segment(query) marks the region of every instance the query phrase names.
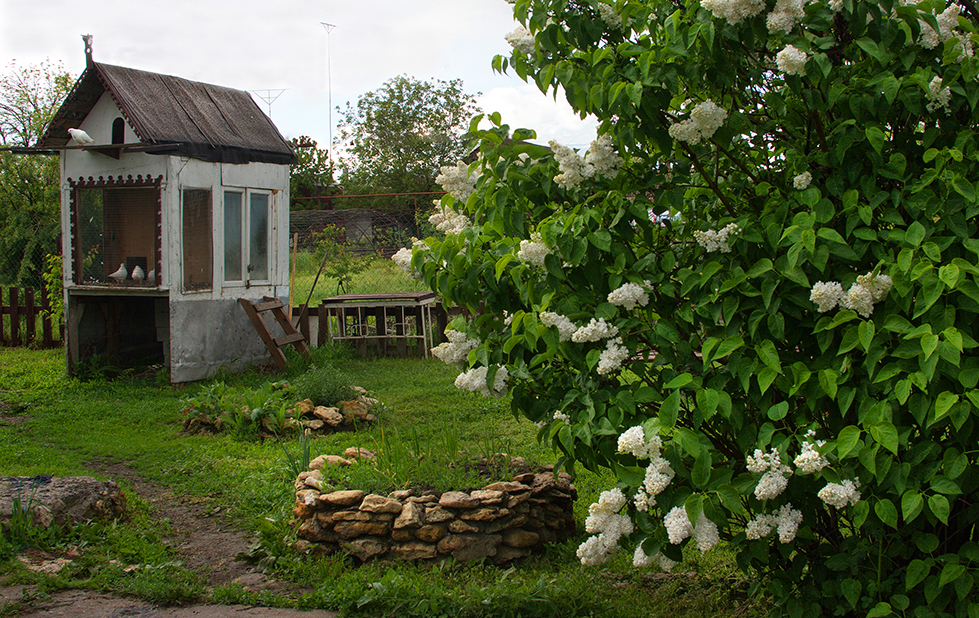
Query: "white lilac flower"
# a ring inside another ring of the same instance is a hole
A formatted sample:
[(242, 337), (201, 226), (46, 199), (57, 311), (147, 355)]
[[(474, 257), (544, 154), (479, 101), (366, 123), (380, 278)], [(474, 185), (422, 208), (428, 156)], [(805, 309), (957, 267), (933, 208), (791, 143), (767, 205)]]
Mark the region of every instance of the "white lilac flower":
[(769, 514), (760, 514), (748, 522), (745, 528), (745, 533), (748, 540), (757, 540), (768, 536), (776, 526), (775, 517)]
[(665, 572), (670, 572), (676, 563), (659, 552), (652, 556), (647, 556), (640, 545), (636, 549), (633, 558), (633, 563), (634, 567), (639, 568), (655, 565)]
[(525, 27), (520, 26), (505, 36), (505, 40), (517, 51), (529, 56), (535, 54), (535, 43), (533, 34)]
[(618, 436), (617, 445), (617, 452), (632, 454), (637, 457), (645, 450), (646, 442), (644, 431), (642, 426), (633, 426)]
[(436, 201), (437, 207), (436, 211), (429, 217), (429, 222), (439, 230), (447, 234), (458, 234), (472, 225), (470, 219), (465, 215), (457, 212), (451, 208), (446, 206), (442, 206), (440, 202)]
[(577, 554), (583, 565), (595, 565), (603, 563), (618, 550), (618, 541), (621, 536), (631, 534), (634, 529), (632, 522), (629, 517), (618, 512), (626, 503), (626, 497), (620, 488), (613, 489), (602, 492), (597, 503), (590, 505), (588, 516), (585, 523), (586, 531), (597, 536), (592, 536), (579, 546)]
[(709, 99), (696, 105), (687, 120), (669, 126), (669, 134), (675, 139), (695, 145), (701, 141), (710, 139), (715, 132), (723, 123), (727, 116), (727, 111), (717, 105)]
[(805, 0), (778, 0), (773, 10), (767, 17), (766, 21), (769, 32), (774, 33), (782, 32), (789, 33), (795, 26), (801, 22), (804, 17)]
[(696, 242), (708, 252), (720, 251), (722, 253), (727, 253), (731, 252), (731, 248), (727, 240), (731, 235), (740, 232), (740, 227), (734, 223), (730, 223), (720, 230), (697, 230), (692, 233)]
[(508, 371), (506, 367), (500, 366), (494, 378), (492, 390), (486, 385), (486, 379), (488, 368), (484, 366), (479, 366), (459, 375), (455, 381), (455, 386), (461, 390), (467, 390), (473, 392), (479, 392), (485, 396), (492, 395), (499, 398), (506, 394), (507, 390), (507, 385)]
[(468, 167), (461, 161), (453, 166), (443, 166), (439, 169), (441, 173), (436, 177), (436, 182), (442, 186), (444, 190), (448, 192), (456, 199), (464, 203), (474, 191), (476, 182), (480, 174), (478, 172), (470, 174)]
[(793, 185), (795, 189), (800, 190), (805, 190), (810, 184), (812, 180), (812, 175), (808, 170), (798, 175), (793, 178)]
[(649, 303), (649, 297), (645, 287), (635, 283), (628, 282), (623, 284), (608, 294), (607, 299), (611, 304), (624, 307), (627, 310), (632, 310), (636, 305), (645, 306)]
[(932, 49), (945, 42), (958, 34), (955, 29), (958, 24), (958, 17), (961, 10), (961, 6), (953, 1), (942, 13), (935, 15), (939, 29), (936, 31), (932, 25), (923, 20), (919, 20), (920, 28), (918, 44), (927, 49)]
[(834, 13), (838, 13), (842, 9), (843, 5), (843, 0), (829, 0), (829, 7)]
[(772, 467), (773, 463), (777, 461), (780, 465), (780, 457), (777, 449), (772, 449), (771, 453), (765, 453), (759, 449), (755, 449), (752, 455), (748, 455), (746, 459), (746, 467), (749, 472), (758, 474), (766, 471)]
[(792, 474), (791, 468), (783, 464), (778, 449), (773, 448), (768, 454), (756, 449), (753, 455), (746, 457), (746, 467), (750, 473), (764, 473), (754, 491), (755, 497), (762, 501), (776, 498), (785, 490), (788, 484), (787, 476)]
[(764, 501), (776, 498), (788, 487), (788, 480), (782, 470), (770, 470), (765, 472), (756, 487), (754, 493), (757, 499)]
[(578, 328), (572, 336), (572, 341), (576, 343), (594, 342), (603, 339), (616, 337), (618, 333), (618, 327), (609, 324), (602, 318), (596, 319), (592, 318), (588, 325)]
[(465, 333), (453, 329), (447, 328), (445, 334), (448, 341), (440, 344), (432, 349), (432, 354), (447, 364), (458, 366), (467, 361), (469, 352), (479, 346), (480, 340), (470, 338)]
[(820, 471), (830, 464), (826, 457), (820, 454), (817, 448), (823, 446), (826, 442), (821, 440), (813, 442), (807, 440), (802, 443), (801, 453), (797, 456), (793, 462), (800, 474), (813, 474)]
[(892, 279), (887, 275), (876, 275), (870, 285), (873, 302), (880, 302), (886, 297), (893, 286)]
[(613, 539), (609, 535), (603, 534), (590, 537), (578, 547), (576, 554), (582, 565), (589, 566), (597, 566), (603, 564), (609, 560), (611, 556), (618, 551), (617, 539)]
[(633, 499), (633, 503), (637, 511), (644, 512), (648, 512), (650, 508), (656, 505), (655, 497), (649, 495), (644, 488), (639, 488), (636, 493)]
[[(422, 272), (411, 268), (412, 249), (402, 248), (392, 255), (392, 259), (400, 269), (413, 279), (419, 281), (425, 280)], [(414, 246), (423, 245), (427, 247), (422, 241), (416, 241)]]
[(709, 520), (702, 511), (693, 530), (693, 538), (696, 542), (699, 550), (703, 553), (705, 553), (717, 545), (720, 541), (718, 528), (716, 524)]
[(871, 288), (855, 283), (850, 288), (841, 300), (841, 304), (844, 308), (852, 310), (856, 312), (864, 318), (869, 318), (873, 311), (873, 293)]
[(810, 297), (810, 300), (816, 303), (818, 312), (823, 313), (834, 309), (840, 302), (844, 296), (844, 292), (839, 282), (825, 282), (819, 281), (813, 286)]
[(725, 20), (732, 25), (740, 23), (741, 21), (755, 16), (762, 12), (765, 8), (765, 4), (764, 0), (702, 0), (701, 5), (716, 17)]
[(791, 502), (780, 508), (775, 518), (776, 527), (779, 535), (780, 543), (785, 544), (790, 543), (796, 536), (798, 528), (802, 521), (803, 517), (801, 512), (792, 508)]
[(667, 531), (668, 537), (671, 544), (679, 544), (689, 537), (693, 534), (693, 527), (690, 522), (684, 507), (681, 506), (672, 508), (664, 518), (664, 525)]
[(589, 149), (584, 158), (584, 168), (583, 173), (585, 177), (602, 176), (614, 178), (623, 162), (621, 158), (617, 155), (612, 147), (612, 139), (610, 135), (606, 134), (591, 142)]
[(776, 62), (778, 69), (788, 75), (801, 75), (805, 74), (805, 67), (809, 57), (807, 53), (791, 45), (785, 45), (787, 46), (776, 55)]
[(570, 419), (567, 415), (560, 411), (555, 411), (553, 414), (553, 420), (560, 421), (567, 425), (571, 424), (570, 423)]
[(600, 354), (597, 370), (598, 375), (606, 375), (614, 372), (620, 369), (624, 361), (628, 359), (630, 355), (628, 348), (623, 345), (623, 341), (621, 337), (615, 337), (607, 341), (605, 350)]
[(935, 76), (929, 84), (929, 89), (925, 96), (929, 102), (926, 106), (927, 112), (933, 112), (937, 109), (942, 108), (947, 113), (949, 110), (948, 106), (951, 95), (950, 87), (943, 87), (943, 82), (941, 77)]
[(600, 495), (598, 503), (592, 506), (612, 512), (618, 512), (626, 504), (627, 500), (623, 491), (619, 488), (614, 488), (609, 490), (603, 491)]
[(535, 266), (542, 267), (546, 256), (552, 252), (543, 241), (540, 233), (535, 232), (531, 234), (531, 240), (521, 240), (520, 244), (520, 248), (516, 254), (517, 258), (527, 261)]
[(539, 318), (542, 324), (547, 327), (555, 326), (559, 332), (559, 341), (565, 341), (570, 340), (577, 329), (577, 327), (571, 320), (564, 316), (553, 312), (544, 311), (539, 314)]
[(859, 484), (859, 480), (844, 480), (840, 483), (830, 483), (818, 492), (818, 497), (825, 503), (838, 509), (848, 505), (855, 505), (860, 499)]
[(661, 457), (657, 456), (652, 459), (651, 463), (647, 466), (644, 479), (643, 488), (648, 495), (652, 497), (662, 493), (673, 479), (675, 475), (674, 471), (667, 460)]
[(611, 30), (621, 30), (623, 26), (623, 21), (621, 16), (612, 7), (607, 4), (599, 3), (597, 8), (601, 18)]
[(570, 189), (580, 184), (586, 176), (585, 162), (574, 150), (559, 143), (552, 139), (549, 144), (555, 159), (559, 165), (559, 175), (555, 176), (554, 181), (561, 187), (565, 189)]

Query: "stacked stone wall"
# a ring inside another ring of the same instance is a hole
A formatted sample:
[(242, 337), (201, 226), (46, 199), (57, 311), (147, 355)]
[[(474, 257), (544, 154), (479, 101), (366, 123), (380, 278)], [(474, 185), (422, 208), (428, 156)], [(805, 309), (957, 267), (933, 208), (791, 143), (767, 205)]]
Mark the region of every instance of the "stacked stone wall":
[(543, 550), (545, 544), (566, 541), (575, 533), (573, 505), (577, 492), (568, 475), (545, 469), (537, 473), (520, 474), (511, 481), (493, 483), (470, 492), (396, 491), (386, 496), (355, 490), (322, 492), (323, 476), (319, 470), (301, 473), (296, 481), (295, 525), (300, 548), (325, 555), (343, 551), (363, 562), (370, 560), (399, 560), (437, 562), (451, 557), (461, 562), (485, 558), (496, 564), (506, 564)]

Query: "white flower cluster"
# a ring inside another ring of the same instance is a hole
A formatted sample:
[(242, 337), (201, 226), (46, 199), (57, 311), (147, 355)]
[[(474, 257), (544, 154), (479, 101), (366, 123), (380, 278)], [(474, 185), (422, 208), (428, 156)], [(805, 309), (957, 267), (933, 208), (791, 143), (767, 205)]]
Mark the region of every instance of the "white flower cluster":
[(860, 499), (859, 484), (859, 480), (843, 480), (842, 483), (829, 483), (823, 489), (818, 492), (818, 497), (825, 503), (838, 509), (848, 505), (855, 505)]
[(506, 394), (507, 390), (507, 383), (508, 371), (505, 366), (500, 366), (495, 376), (492, 390), (487, 385), (486, 379), (488, 368), (484, 366), (479, 366), (457, 376), (454, 384), (458, 389), (474, 392), (479, 392), (485, 396), (492, 395), (499, 398)]
[(441, 173), (436, 177), (436, 182), (442, 186), (444, 190), (448, 192), (456, 199), (464, 203), (475, 190), (475, 184), (480, 175), (478, 172), (470, 174), (468, 168), (463, 162), (459, 161), (455, 166), (442, 166), (440, 169)]
[(767, 27), (770, 33), (782, 32), (787, 34), (798, 24), (802, 21), (805, 15), (804, 11), (806, 0), (778, 0), (772, 12), (767, 15)]
[(618, 550), (618, 541), (621, 536), (631, 534), (634, 528), (629, 516), (617, 513), (626, 503), (626, 498), (621, 489), (615, 488), (601, 493), (598, 503), (590, 504), (589, 513), (585, 523), (586, 532), (597, 536), (592, 536), (578, 547), (577, 556), (583, 565), (592, 566), (604, 563)]
[(544, 311), (539, 314), (539, 318), (542, 324), (547, 327), (553, 326), (558, 328), (559, 334), (559, 341), (566, 341), (571, 339), (573, 335), (577, 330), (577, 326), (567, 317), (553, 312)]
[(730, 236), (739, 232), (741, 227), (734, 223), (730, 223), (720, 230), (709, 230), (705, 231), (697, 230), (692, 233), (696, 242), (708, 252), (720, 251), (722, 253), (727, 253), (731, 252), (731, 248), (728, 242)]
[(553, 420), (561, 421), (566, 425), (570, 425), (570, 420), (567, 415), (560, 411), (555, 411), (552, 416)]
[(670, 572), (676, 564), (676, 563), (659, 552), (653, 556), (647, 556), (640, 545), (636, 549), (633, 559), (633, 563), (634, 567), (639, 568), (655, 565), (665, 572)]
[(713, 14), (717, 18), (725, 19), (729, 24), (737, 24), (744, 20), (755, 16), (762, 12), (766, 5), (765, 0), (702, 0), (701, 5)]
[(674, 471), (667, 460), (661, 456), (662, 440), (657, 434), (647, 440), (642, 426), (634, 426), (622, 433), (617, 440), (617, 452), (631, 454), (640, 460), (651, 460), (646, 470), (643, 486), (638, 490), (634, 500), (637, 509), (644, 512), (650, 507), (655, 505), (655, 496), (662, 493), (675, 476)]
[(547, 255), (551, 253), (551, 249), (542, 241), (541, 233), (536, 232), (531, 234), (531, 240), (521, 240), (520, 244), (520, 248), (516, 254), (517, 258), (527, 261), (536, 266), (541, 267), (544, 265), (544, 261)]
[(580, 327), (572, 334), (572, 341), (576, 343), (595, 342), (603, 339), (616, 337), (618, 334), (618, 328), (607, 323), (604, 318), (597, 319), (592, 318), (588, 325)]
[(561, 188), (570, 189), (580, 184), (582, 180), (596, 176), (614, 177), (622, 163), (622, 159), (613, 151), (611, 136), (607, 135), (602, 135), (592, 142), (587, 153), (583, 158), (574, 150), (551, 139), (549, 145), (559, 166), (559, 174), (553, 179)]
[(704, 140), (709, 140), (716, 131), (723, 123), (727, 116), (727, 112), (709, 99), (696, 105), (687, 120), (672, 124), (669, 128), (669, 133), (672, 138), (695, 145)]
[(672, 509), (664, 518), (664, 523), (671, 544), (679, 544), (689, 537), (693, 537), (702, 553), (707, 552), (719, 543), (719, 534), (717, 526), (701, 512), (696, 525), (691, 525), (684, 507), (680, 506)]
[(942, 108), (947, 114), (949, 111), (948, 105), (951, 97), (951, 92), (949, 87), (943, 87), (943, 81), (941, 77), (935, 76), (929, 84), (929, 89), (925, 96), (929, 102), (926, 106), (927, 112), (933, 112), (937, 109)]
[(614, 305), (621, 306), (628, 310), (632, 310), (637, 305), (646, 306), (650, 300), (646, 289), (651, 285), (646, 280), (645, 285), (641, 285), (630, 282), (623, 284), (608, 294), (607, 298), (608, 302)]
[(778, 449), (773, 448), (768, 454), (756, 449), (753, 455), (748, 456), (746, 461), (748, 471), (757, 474), (762, 472), (762, 477), (759, 481), (754, 491), (756, 498), (763, 501), (776, 498), (785, 490), (788, 485), (787, 475), (792, 475), (792, 468), (783, 464)]
[(597, 7), (598, 12), (601, 18), (611, 30), (621, 30), (623, 27), (623, 21), (621, 16), (616, 12), (612, 6), (600, 2)]
[(756, 540), (766, 537), (774, 530), (778, 531), (780, 542), (784, 544), (791, 542), (795, 537), (803, 518), (801, 512), (792, 508), (791, 503), (782, 506), (779, 510), (769, 514), (761, 514), (749, 521), (745, 529), (746, 536), (750, 540)]
[(469, 338), (465, 333), (452, 329), (448, 328), (444, 331), (449, 342), (444, 342), (432, 349), (432, 354), (447, 364), (452, 365), (460, 366), (467, 361), (469, 352), (479, 346), (480, 340)]
[(446, 206), (442, 206), (440, 201), (435, 200), (437, 209), (429, 218), (429, 222), (439, 230), (447, 234), (457, 234), (461, 232), (472, 225), (470, 219), (465, 215), (457, 212), (451, 208)]
[(528, 56), (532, 56), (535, 52), (535, 42), (534, 37), (528, 29), (522, 26), (520, 26), (505, 36), (505, 40), (516, 50)]
[(632, 454), (638, 459), (648, 459), (658, 456), (662, 446), (662, 442), (659, 436), (655, 435), (647, 442), (644, 430), (642, 426), (633, 426), (618, 436), (617, 445), (617, 452)]
[[(402, 248), (393, 254), (391, 258), (401, 270), (402, 270), (410, 277), (415, 280), (420, 281), (424, 279), (423, 273), (417, 270), (411, 269), (411, 264), (413, 249)], [(428, 245), (421, 240), (413, 239), (413, 248), (419, 247), (427, 249)]]
[(829, 465), (829, 461), (817, 449), (825, 445), (826, 441), (822, 440), (809, 441), (814, 438), (815, 432), (811, 431), (805, 436), (810, 439), (803, 441), (801, 453), (797, 456), (793, 462), (800, 474), (813, 474), (820, 471)]
[(891, 278), (886, 275), (873, 276), (871, 272), (857, 277), (856, 281), (846, 293), (839, 282), (817, 282), (812, 288), (810, 300), (816, 303), (818, 312), (823, 313), (831, 310), (838, 305), (846, 309), (852, 310), (865, 318), (869, 318), (873, 311), (874, 303), (880, 302), (887, 296), (893, 285)]
[(627, 347), (623, 345), (623, 341), (621, 337), (616, 337), (607, 341), (605, 350), (603, 350), (600, 356), (597, 371), (599, 375), (606, 375), (615, 371), (621, 368), (623, 362), (629, 358), (629, 351)]
[(800, 190), (805, 190), (810, 184), (812, 180), (812, 175), (808, 170), (798, 175), (793, 178), (793, 185), (795, 189)]
[(788, 75), (792, 75), (796, 74), (801, 75), (805, 75), (805, 66), (809, 59), (809, 55), (803, 51), (790, 44), (780, 51), (776, 56), (776, 62), (778, 69)]
[(957, 59), (959, 62), (964, 57), (972, 57), (974, 53), (973, 43), (969, 35), (957, 29), (959, 15), (963, 6), (953, 1), (945, 10), (935, 16), (939, 29), (935, 30), (933, 26), (924, 20), (919, 20), (920, 28), (918, 44), (927, 49), (933, 49), (941, 44), (945, 44), (949, 40), (954, 38), (957, 42), (957, 47), (961, 49)]

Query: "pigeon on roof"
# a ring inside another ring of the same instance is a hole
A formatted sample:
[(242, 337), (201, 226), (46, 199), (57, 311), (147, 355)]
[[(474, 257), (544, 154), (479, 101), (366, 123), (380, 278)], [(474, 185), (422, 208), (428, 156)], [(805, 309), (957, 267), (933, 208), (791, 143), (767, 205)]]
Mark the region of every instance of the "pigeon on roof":
[(121, 263), (119, 269), (113, 273), (108, 276), (113, 279), (122, 284), (128, 275), (128, 272), (126, 268), (124, 263)]
[(83, 130), (73, 128), (69, 128), (68, 132), (71, 136), (72, 140), (78, 145), (85, 145), (94, 143), (94, 139), (90, 136)]

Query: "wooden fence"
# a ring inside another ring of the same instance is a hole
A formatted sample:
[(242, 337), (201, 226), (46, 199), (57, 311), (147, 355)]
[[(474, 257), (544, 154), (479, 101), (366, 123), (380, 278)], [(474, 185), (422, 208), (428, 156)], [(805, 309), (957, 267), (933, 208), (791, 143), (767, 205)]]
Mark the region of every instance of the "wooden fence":
[[(27, 346), (45, 348), (54, 348), (61, 347), (64, 341), (63, 328), (58, 324), (56, 340), (50, 316), (50, 303), (46, 292), (42, 287), (39, 302), (35, 297), (35, 290), (28, 288), (22, 291), (14, 287), (6, 289), (0, 287), (0, 346), (11, 347)], [(37, 332), (40, 322), (40, 333)]]

